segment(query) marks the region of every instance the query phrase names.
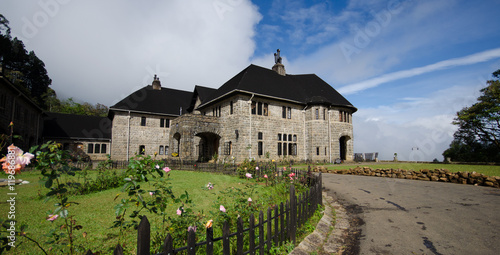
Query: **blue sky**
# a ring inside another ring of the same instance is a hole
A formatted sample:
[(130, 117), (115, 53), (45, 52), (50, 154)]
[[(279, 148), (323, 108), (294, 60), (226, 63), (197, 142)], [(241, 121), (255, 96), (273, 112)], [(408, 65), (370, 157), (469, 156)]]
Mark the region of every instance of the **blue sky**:
[(195, 85), (218, 87), (251, 63), (270, 68), (274, 65), (273, 54), (280, 47), (286, 70), (289, 74), (315, 73), (339, 91), (359, 110), (354, 115), (354, 148), (356, 152), (379, 152), (381, 159), (392, 159), (394, 152), (402, 160), (442, 160), (441, 154), (448, 146), (456, 129), (451, 123), (456, 112), (465, 106), (473, 104), (492, 72), (500, 68), (500, 28), (499, 1), (422, 0), (394, 1), (318, 1), (280, 0), (267, 1), (231, 0), (135, 1), (5, 0), (0, 3), (0, 12), (9, 20), (13, 35), (22, 39), (29, 50), (33, 50), (45, 63), (53, 82), (52, 86), (60, 97), (111, 105), (138, 88), (151, 83), (154, 73), (158, 74), (163, 86), (191, 91)]

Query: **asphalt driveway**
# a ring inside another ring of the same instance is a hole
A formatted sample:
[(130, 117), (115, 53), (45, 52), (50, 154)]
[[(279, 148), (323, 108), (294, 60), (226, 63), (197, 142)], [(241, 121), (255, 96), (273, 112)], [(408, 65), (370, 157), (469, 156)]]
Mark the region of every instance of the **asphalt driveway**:
[(399, 179), (346, 175), (323, 174), (323, 185), (328, 195), (338, 199), (340, 203), (349, 209), (355, 217), (359, 217), (359, 233), (356, 239), (360, 241), (352, 251), (357, 254), (500, 254), (500, 189), (468, 185)]

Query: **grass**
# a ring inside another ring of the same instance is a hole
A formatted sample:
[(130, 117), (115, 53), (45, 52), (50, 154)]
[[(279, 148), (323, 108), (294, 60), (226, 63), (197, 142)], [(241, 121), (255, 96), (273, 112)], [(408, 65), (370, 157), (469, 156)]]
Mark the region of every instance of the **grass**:
[[(83, 225), (83, 229), (75, 232), (77, 244), (95, 252), (99, 251), (103, 254), (109, 254), (117, 244), (120, 230), (110, 228), (115, 218), (114, 207), (121, 198), (125, 198), (126, 194), (121, 193), (121, 187), (104, 191), (81, 196), (72, 196), (69, 201), (77, 201), (80, 205), (69, 207), (70, 214), (76, 215), (77, 223)], [(17, 194), (16, 199), (16, 210), (15, 214), (17, 225), (28, 224), (27, 234), (38, 242), (47, 250), (49, 245), (44, 244), (48, 239), (44, 235), (57, 225), (46, 220), (47, 211), (55, 209), (53, 201), (44, 202), (39, 196), (46, 193), (47, 189), (38, 183), (41, 176), (39, 172), (24, 172), (16, 177), (30, 182), (30, 184), (15, 186)], [(231, 176), (208, 173), (181, 171), (172, 171), (170, 176), (175, 192), (182, 193), (187, 190), (195, 205), (195, 210), (202, 210), (206, 213), (212, 209), (212, 203), (217, 198), (215, 193), (228, 187), (236, 187), (243, 186), (248, 181)], [(17, 247), (8, 254), (43, 254), (34, 243), (29, 242), (24, 238), (19, 238), (16, 243)], [(132, 229), (124, 235), (125, 253), (136, 253), (136, 231)], [(5, 201), (9, 199), (7, 194), (9, 190), (3, 186), (0, 190), (0, 210), (2, 214), (0, 218), (6, 219), (9, 206)], [(209, 182), (215, 184), (212, 192), (201, 189)], [(173, 215), (178, 206), (173, 204), (170, 208)], [(116, 194), (120, 194), (118, 200), (114, 201)], [(152, 220), (152, 230), (156, 222)], [(87, 234), (83, 239), (83, 232)], [(5, 178), (6, 175), (0, 177)]]
[[(337, 164), (328, 164), (323, 166), (330, 170), (338, 170), (345, 169), (354, 168), (358, 166), (363, 167), (369, 167), (375, 169), (386, 169), (390, 168), (397, 169), (413, 170), (430, 169), (447, 169), (453, 172), (476, 172), (484, 174), (488, 176), (500, 176), (500, 165), (473, 165), (457, 164), (423, 163), (394, 162), (382, 162), (378, 163), (370, 162), (361, 162), (359, 163)], [(293, 166), (304, 169), (307, 169), (307, 165), (299, 165), (297, 166)]]

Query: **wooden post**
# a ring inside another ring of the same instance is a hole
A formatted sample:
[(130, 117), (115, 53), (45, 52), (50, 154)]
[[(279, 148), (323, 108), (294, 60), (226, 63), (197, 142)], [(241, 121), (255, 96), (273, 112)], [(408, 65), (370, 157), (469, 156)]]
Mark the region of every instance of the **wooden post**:
[(195, 255), (196, 253), (196, 237), (194, 229), (190, 229), (188, 232), (187, 249), (187, 251), (188, 255)]
[(274, 238), (274, 245), (277, 246), (279, 245), (279, 237), (280, 233), (279, 226), (279, 210), (278, 205), (275, 205), (274, 216), (274, 231), (275, 229)]
[(301, 226), (301, 222), (303, 218), (302, 215), (302, 211), (303, 199), (302, 195), (304, 194), (300, 194), (298, 199), (297, 202), (297, 228), (300, 228)]
[(150, 224), (146, 216), (143, 216), (140, 223), (138, 227), (137, 251), (137, 255), (149, 255), (150, 253)]
[(206, 254), (209, 255), (213, 255), (213, 228), (211, 227), (206, 229), (206, 239), (207, 243), (206, 248)]
[(285, 206), (285, 213), (286, 217), (285, 232), (286, 233), (285, 237), (287, 241), (289, 241), (291, 240), (290, 233), (290, 202), (291, 201), (287, 200)]
[(251, 213), (249, 219), (249, 254), (254, 255), (255, 253), (255, 219), (253, 213)]
[(243, 255), (243, 223), (241, 217), (239, 217), (237, 221), (237, 250), (236, 254), (239, 255)]
[(260, 254), (264, 254), (265, 237), (264, 236), (264, 220), (263, 211), (260, 211), (259, 216), (259, 252)]
[(230, 232), (229, 227), (229, 223), (226, 221), (225, 220), (223, 227), (223, 241), (223, 254), (226, 255), (230, 255), (230, 243), (229, 236)]
[(285, 238), (285, 220), (284, 205), (282, 201), (280, 204), (280, 235), (279, 246), (281, 246), (282, 245)]
[(166, 255), (173, 255), (174, 248), (173, 247), (173, 239), (169, 232), (166, 238), (165, 237), (163, 249), (164, 250), (163, 254)]
[(271, 208), (268, 208), (267, 213), (267, 243), (266, 253), (269, 254), (271, 246), (272, 246), (272, 223)]

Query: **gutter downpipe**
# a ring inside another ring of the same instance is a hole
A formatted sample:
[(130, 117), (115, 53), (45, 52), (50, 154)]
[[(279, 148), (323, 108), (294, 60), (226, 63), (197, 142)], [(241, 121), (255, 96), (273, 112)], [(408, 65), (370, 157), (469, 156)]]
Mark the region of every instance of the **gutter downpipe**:
[(304, 161), (307, 161), (307, 157), (306, 140), (306, 114), (305, 110), (306, 110), (308, 106), (306, 105), (304, 109), (302, 110), (303, 114), (303, 121), (304, 125), (303, 130), (304, 149)]
[(127, 163), (129, 160), (129, 155), (130, 139), (130, 125), (131, 113), (129, 109), (128, 113), (128, 117), (127, 132), (127, 154), (126, 152), (127, 158)]
[(255, 94), (252, 94), (252, 95), (248, 102), (249, 106), (250, 122), (249, 129), (249, 160), (251, 159), (252, 155), (252, 118), (251, 105), (252, 99), (253, 99)]
[(331, 132), (331, 111), (332, 110), (328, 109), (328, 135), (329, 151), (329, 162), (332, 163), (332, 153), (331, 148), (332, 150)]

